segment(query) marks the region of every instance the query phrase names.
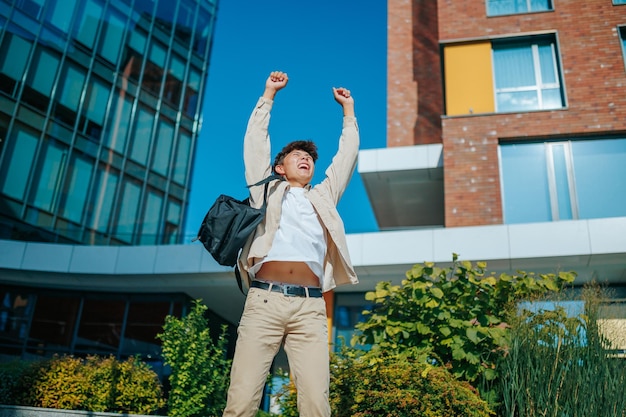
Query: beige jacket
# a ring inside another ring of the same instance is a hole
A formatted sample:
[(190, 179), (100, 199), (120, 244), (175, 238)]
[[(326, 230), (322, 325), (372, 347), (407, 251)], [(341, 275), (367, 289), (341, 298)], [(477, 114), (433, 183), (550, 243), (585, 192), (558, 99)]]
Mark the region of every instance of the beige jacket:
[[(358, 280), (349, 256), (343, 222), (336, 208), (338, 202), (349, 182), (356, 166), (359, 144), (359, 136), (356, 118), (345, 116), (343, 120), (343, 128), (339, 143), (339, 149), (325, 173), (325, 179), (314, 187), (308, 186), (306, 194), (319, 216), (327, 234), (328, 247), (325, 261), (322, 291), (328, 291), (342, 284), (357, 284)], [(258, 101), (250, 117), (244, 139), (244, 159), (246, 180), (248, 184), (254, 184), (271, 174), (272, 158), (268, 128), (273, 101), (262, 97)], [(242, 274), (243, 285), (249, 289), (249, 278), (247, 272), (254, 263), (267, 255), (279, 225), (283, 197), (289, 186), (288, 182), (275, 180), (269, 184), (268, 191), (266, 216), (249, 239), (240, 254), (238, 266)], [(250, 187), (250, 200), (253, 207), (262, 207), (263, 201), (264, 185)]]

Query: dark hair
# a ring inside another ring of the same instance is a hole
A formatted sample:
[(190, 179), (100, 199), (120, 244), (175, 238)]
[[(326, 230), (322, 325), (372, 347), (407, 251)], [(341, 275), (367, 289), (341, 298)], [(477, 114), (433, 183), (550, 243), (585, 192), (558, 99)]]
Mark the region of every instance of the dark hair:
[(313, 141), (297, 140), (299, 141), (293, 141), (286, 145), (276, 156), (272, 167), (275, 173), (275, 167), (282, 164), (286, 156), (290, 153), (295, 150), (301, 150), (306, 152), (312, 157), (314, 164), (318, 158), (317, 147)]

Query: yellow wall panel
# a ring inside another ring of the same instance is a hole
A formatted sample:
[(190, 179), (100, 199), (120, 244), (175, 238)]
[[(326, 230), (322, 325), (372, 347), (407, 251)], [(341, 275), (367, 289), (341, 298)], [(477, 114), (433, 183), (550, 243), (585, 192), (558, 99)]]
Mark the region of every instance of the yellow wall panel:
[(485, 113), (495, 112), (492, 69), (491, 42), (478, 42), (468, 44), (452, 45), (444, 47), (444, 65), (446, 108), (446, 115), (459, 115)]

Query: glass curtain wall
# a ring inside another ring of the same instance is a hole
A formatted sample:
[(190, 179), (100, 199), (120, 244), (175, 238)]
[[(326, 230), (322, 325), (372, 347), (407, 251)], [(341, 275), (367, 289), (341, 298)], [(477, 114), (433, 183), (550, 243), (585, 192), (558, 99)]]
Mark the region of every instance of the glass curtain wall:
[(201, 107), (217, 4), (217, 0), (60, 0), (19, 1), (0, 0), (0, 126), (3, 140), (0, 147), (0, 238), (94, 244), (161, 244), (181, 242), (185, 209), (188, 199), (192, 161), (201, 122)]

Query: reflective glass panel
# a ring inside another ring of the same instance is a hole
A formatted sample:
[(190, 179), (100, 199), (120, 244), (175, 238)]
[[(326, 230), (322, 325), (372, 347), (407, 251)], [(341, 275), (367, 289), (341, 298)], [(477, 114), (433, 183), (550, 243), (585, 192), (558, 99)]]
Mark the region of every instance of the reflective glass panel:
[(568, 220), (573, 218), (570, 188), (566, 159), (569, 155), (566, 156), (566, 150), (565, 145), (561, 143), (561, 144), (551, 144), (555, 180), (556, 190), (556, 204), (558, 208), (558, 220)]
[(626, 139), (600, 140), (571, 141), (575, 177), (579, 208), (579, 217), (587, 219), (594, 218), (617, 217), (626, 216)]
[(60, 347), (70, 348), (73, 339), (80, 302), (79, 297), (64, 297), (44, 295), (38, 295), (30, 332), (31, 345), (35, 343), (47, 349), (54, 350)]
[(126, 302), (122, 300), (105, 300), (85, 298), (78, 330), (78, 338), (76, 342), (76, 350), (81, 351), (88, 351), (92, 353), (117, 353), (120, 342), (122, 330), (122, 325), (125, 312)]
[(177, 18), (175, 37), (181, 43), (186, 46), (190, 45), (191, 37), (193, 32), (194, 22), (196, 15), (195, 10), (196, 6), (191, 0), (180, 0)]
[(545, 146), (542, 142), (535, 144), (523, 144), (501, 145), (500, 147), (504, 216), (506, 224), (550, 221), (552, 220), (550, 196)]
[(4, 164), (2, 177), (3, 185), (2, 192), (6, 195), (21, 201), (24, 200), (25, 191), (31, 168), (33, 165), (38, 139), (35, 133), (24, 129), (17, 124), (13, 132), (10, 148), (10, 156), (7, 163)]
[(68, 32), (72, 17), (74, 11), (78, 2), (77, 0), (48, 0), (48, 4), (46, 14), (46, 20), (53, 25), (65, 33)]
[(38, 47), (35, 52), (27, 80), (27, 85), (28, 85), (37, 91), (48, 97), (50, 96), (57, 70), (59, 66), (60, 60), (56, 53), (49, 51), (42, 47)]
[(85, 111), (87, 119), (87, 125), (85, 128), (84, 133), (96, 140), (100, 138), (111, 87), (110, 84), (106, 83), (102, 80), (96, 77), (92, 78), (88, 87), (85, 107)]
[(69, 168), (69, 174), (66, 180), (67, 184), (64, 193), (64, 205), (62, 209), (62, 216), (77, 223), (80, 223), (85, 209), (85, 203), (87, 199), (87, 195), (92, 173), (93, 161), (75, 154)]
[(147, 165), (147, 158), (151, 140), (154, 117), (154, 113), (144, 107), (139, 107), (136, 118), (134, 131), (132, 137), (133, 139), (131, 155), (132, 159), (144, 165)]
[(104, 21), (99, 50), (99, 54), (112, 63), (116, 64), (119, 58), (119, 54), (124, 34), (126, 19), (119, 12), (110, 9), (107, 13)]
[(513, 14), (543, 11), (552, 10), (551, 0), (487, 0), (487, 14), (491, 16), (509, 14)]
[(110, 148), (115, 150), (120, 153), (124, 153), (130, 122), (132, 111), (133, 98), (123, 91), (117, 90), (115, 96), (112, 106), (112, 110), (109, 115), (105, 137), (105, 141)]
[(494, 47), (493, 53), (496, 88), (500, 89), (506, 88), (534, 86), (536, 83), (533, 60), (532, 51), (530, 46), (516, 46), (514, 47)]
[(34, 186), (36, 190), (32, 204), (40, 209), (52, 212), (58, 195), (60, 190), (60, 183), (65, 167), (67, 155), (67, 149), (58, 143), (53, 141), (48, 141), (44, 155), (39, 158), (39, 165), (38, 174), (35, 181)]
[(200, 72), (196, 69), (192, 67), (189, 73), (189, 77), (184, 99), (183, 110), (186, 115), (191, 118), (195, 118), (198, 104), (199, 96), (198, 92), (200, 88)]
[(79, 13), (79, 17), (76, 24), (77, 26), (75, 36), (79, 41), (91, 49), (93, 47), (99, 24), (102, 18), (103, 7), (100, 1), (94, 0), (85, 0)]
[(34, 297), (26, 291), (6, 291), (0, 289), (0, 296), (2, 300), (2, 306), (0, 310), (0, 337), (4, 343), (16, 343), (23, 340), (27, 336), (29, 319), (34, 305)]
[(119, 210), (115, 231), (116, 237), (124, 241), (129, 243), (132, 241), (135, 225), (137, 222), (137, 217), (140, 193), (141, 189), (138, 183), (126, 179), (123, 186), (122, 199)]
[(159, 243), (159, 237), (160, 215), (161, 209), (163, 202), (163, 197), (162, 195), (151, 190), (147, 194), (145, 206), (145, 212), (142, 221), (141, 244), (155, 244)]
[(67, 63), (64, 69), (60, 82), (60, 95), (57, 91), (58, 101), (66, 107), (74, 111), (77, 110), (85, 79), (85, 73), (78, 67), (71, 63)]
[(191, 146), (191, 138), (190, 134), (182, 130), (179, 135), (176, 158), (174, 168), (173, 179), (181, 185), (185, 184), (190, 163), (191, 153), (190, 154)]
[(156, 338), (157, 334), (162, 333), (165, 318), (170, 312), (170, 302), (149, 302), (131, 301), (129, 308), (127, 322), (124, 337), (124, 345), (121, 351), (136, 354), (140, 354), (145, 358), (151, 356), (158, 356), (160, 352), (160, 341)]
[(166, 176), (168, 175), (170, 158), (172, 150), (172, 145), (174, 134), (174, 127), (172, 123), (161, 119), (158, 127), (156, 147), (153, 160), (152, 167), (154, 171)]
[(0, 47), (0, 56), (5, 58), (0, 62), (0, 72), (15, 80), (21, 80), (24, 73), (27, 61), (32, 45), (31, 41), (24, 39), (7, 31)]
[(105, 233), (107, 229), (113, 208), (113, 204), (119, 178), (118, 173), (101, 165), (98, 170), (97, 175), (96, 186), (93, 192), (88, 212), (89, 216), (89, 223), (90, 227), (98, 231)]

